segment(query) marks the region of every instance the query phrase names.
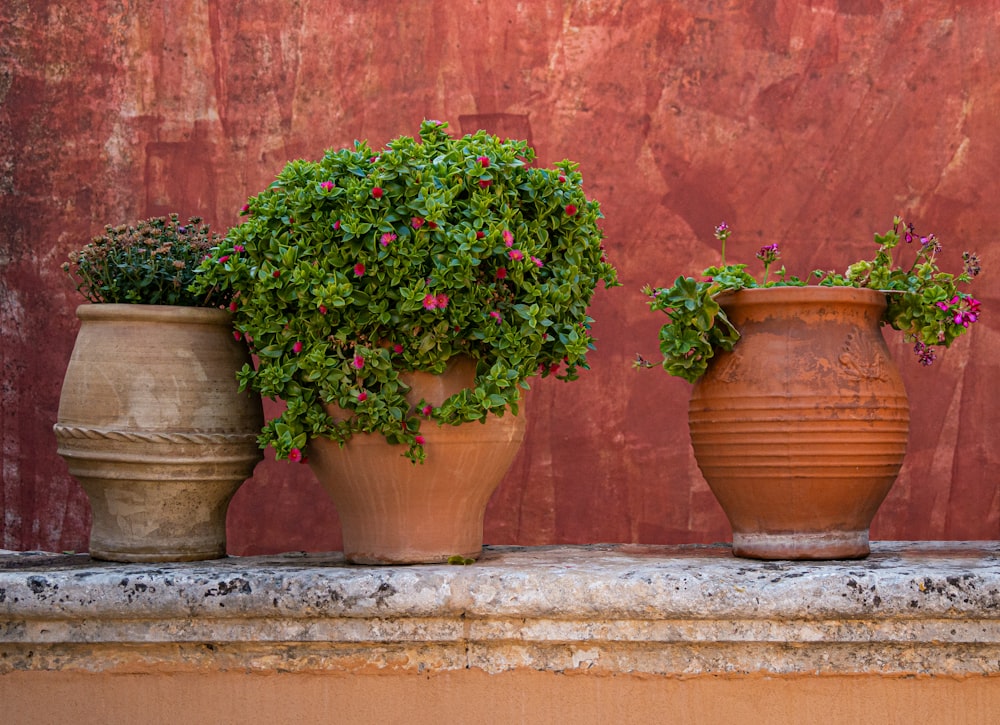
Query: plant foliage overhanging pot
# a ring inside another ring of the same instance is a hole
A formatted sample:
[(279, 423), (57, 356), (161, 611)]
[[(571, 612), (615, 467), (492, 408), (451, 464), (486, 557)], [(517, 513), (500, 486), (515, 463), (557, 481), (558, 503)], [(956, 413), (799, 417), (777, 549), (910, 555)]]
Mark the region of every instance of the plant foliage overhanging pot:
[[(534, 374), (574, 380), (593, 345), (588, 308), (599, 281), (616, 286), (615, 270), (604, 258), (599, 205), (585, 196), (576, 163), (564, 161), (548, 169), (533, 166), (534, 152), (524, 141), (502, 141), (484, 132), (452, 139), (445, 123), (423, 122), (418, 138), (400, 136), (377, 152), (361, 141), (350, 148), (329, 151), (318, 161), (292, 160), (267, 190), (250, 199), (244, 210), (247, 216), (202, 266), (202, 289), (218, 286), (234, 293), (235, 328), (247, 337), (259, 363), (240, 372), (241, 384), (287, 404), (283, 414), (265, 424), (260, 443), (273, 446), (279, 459), (302, 460), (307, 449), (324, 460), (315, 470), (322, 476), (334, 454), (317, 454), (322, 439), (350, 446), (359, 433), (383, 437), (393, 458), (405, 456), (418, 464), (445, 448), (434, 445), (444, 426), (481, 424), (517, 414), (521, 391)], [(407, 375), (415, 371), (437, 376), (458, 356), (472, 359), (475, 379), (439, 400), (418, 392)], [(395, 461), (393, 470), (412, 470)], [(345, 532), (356, 527), (343, 521)]]
[[(965, 254), (965, 271), (956, 277), (939, 271), (935, 260), (941, 246), (934, 236), (920, 238), (897, 218), (890, 232), (875, 237), (880, 249), (873, 260), (856, 263), (843, 275), (817, 272), (822, 285), (808, 286), (779, 270), (777, 281), (769, 281), (770, 266), (779, 258), (777, 245), (763, 246), (757, 255), (766, 265), (762, 287), (739, 265), (725, 265), (725, 242), (731, 231), (724, 223), (715, 232), (723, 247), (723, 264), (707, 269), (703, 281), (680, 277), (671, 288), (648, 289), (651, 309), (665, 312), (670, 320), (659, 331), (664, 369), (695, 384), (689, 407), (689, 424), (696, 461), (732, 525), (734, 555), (771, 559), (859, 558), (869, 554), (869, 524), (896, 478), (905, 453), (910, 414), (905, 389), (879, 329), (883, 323), (905, 332), (923, 365), (934, 361), (934, 346), (947, 346), (980, 317), (979, 302), (956, 287), (979, 273), (977, 256)], [(916, 245), (915, 262), (906, 269), (894, 262), (900, 243)], [(651, 365), (640, 358), (639, 367)]]

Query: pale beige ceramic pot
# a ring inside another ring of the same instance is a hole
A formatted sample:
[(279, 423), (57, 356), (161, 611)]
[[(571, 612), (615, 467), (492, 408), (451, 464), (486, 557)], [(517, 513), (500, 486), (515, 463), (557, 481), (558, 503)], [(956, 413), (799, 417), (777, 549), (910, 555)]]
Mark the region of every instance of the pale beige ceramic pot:
[(234, 339), (230, 312), (215, 309), (123, 304), (81, 305), (76, 312), (81, 325), (64, 379), (55, 430), (59, 453), (87, 494), (93, 512), (89, 551), (94, 558), (130, 562), (190, 561), (226, 556), (226, 514), (230, 500), (263, 456), (255, 440), (264, 422), (259, 395), (239, 392), (235, 374), (249, 358), (245, 345)]
[[(454, 556), (476, 560), (482, 553), (484, 516), (487, 503), (513, 461), (523, 440), (525, 427), (522, 407), (518, 415), (490, 416), (485, 423), (471, 422), (453, 426), (425, 422), (419, 431), (425, 438), (426, 462), (414, 463), (404, 456), (400, 445), (390, 445), (380, 434), (356, 434), (341, 448), (338, 443), (321, 437), (310, 442), (307, 453), (309, 466), (333, 499), (340, 518), (345, 556), (349, 562), (364, 564), (409, 564), (445, 562)], [(407, 398), (414, 407), (421, 398), (436, 406), (459, 390), (474, 385), (475, 362), (467, 358), (455, 358), (440, 377), (419, 372), (400, 375), (412, 388)], [(331, 409), (331, 415), (339, 415), (338, 409)]]
[(743, 290), (720, 298), (721, 306), (742, 336), (732, 351), (718, 354), (693, 390), (688, 412), (691, 437), (697, 463), (733, 527), (733, 552), (739, 556), (768, 559), (820, 559), (865, 557), (869, 552), (869, 530), (873, 518), (897, 477), (907, 446), (909, 410), (905, 388), (880, 332), (880, 317), (885, 308), (884, 294), (873, 290), (814, 286)]

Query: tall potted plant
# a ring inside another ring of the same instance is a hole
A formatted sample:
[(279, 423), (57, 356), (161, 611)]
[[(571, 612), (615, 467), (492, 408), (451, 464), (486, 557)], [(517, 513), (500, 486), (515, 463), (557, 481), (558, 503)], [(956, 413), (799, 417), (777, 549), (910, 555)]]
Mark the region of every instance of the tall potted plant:
[(234, 339), (228, 293), (213, 289), (195, 294), (189, 288), (198, 266), (218, 238), (198, 217), (183, 223), (175, 215), (109, 228), (62, 265), (89, 303), (76, 308), (81, 325), (63, 383), (55, 432), (59, 453), (88, 496), (92, 512), (90, 551), (92, 557), (118, 561), (174, 561), (216, 558), (226, 555), (226, 512), (231, 498), (262, 457), (255, 439), (263, 420), (259, 396), (240, 392), (234, 375), (250, 358), (245, 344)]
[(585, 196), (577, 164), (565, 160), (549, 169), (533, 166), (534, 152), (524, 141), (502, 140), (483, 132), (454, 139), (444, 123), (425, 121), (417, 138), (401, 136), (376, 152), (362, 141), (349, 148), (327, 151), (320, 161), (292, 160), (266, 190), (248, 200), (245, 219), (202, 266), (201, 289), (217, 286), (234, 294), (236, 328), (250, 343), (259, 364), (242, 368), (241, 385), (285, 402), (286, 410), (265, 425), (259, 443), (273, 446), (279, 459), (306, 460), (331, 495), (340, 513), (347, 559), (366, 563), (421, 562), (478, 557), (482, 543), (482, 521), (486, 503), (514, 456), (522, 438), (521, 393), (533, 376), (575, 380), (592, 344), (588, 307), (599, 281), (617, 285), (615, 270), (604, 258), (599, 204)]
[[(760, 283), (742, 264), (726, 264), (725, 243), (732, 230), (724, 223), (715, 230), (722, 247), (722, 263), (704, 270), (702, 279), (679, 276), (671, 287), (646, 289), (652, 310), (668, 315), (659, 336), (664, 369), (695, 384), (689, 407), (689, 425), (697, 463), (732, 524), (735, 555), (779, 559), (855, 558), (868, 555), (870, 522), (895, 480), (905, 455), (910, 411), (905, 389), (879, 329), (883, 324), (903, 332), (923, 365), (934, 361), (936, 347), (947, 347), (980, 316), (980, 302), (960, 288), (980, 272), (977, 256), (965, 253), (965, 270), (957, 276), (940, 271), (936, 260), (942, 246), (934, 235), (922, 237), (896, 217), (890, 230), (874, 237), (878, 249), (873, 259), (853, 263), (844, 274), (816, 271), (817, 285), (808, 285), (781, 269), (771, 272), (780, 255), (776, 243), (762, 247), (757, 255), (765, 267)], [(653, 364), (640, 358), (636, 364), (649, 368)]]

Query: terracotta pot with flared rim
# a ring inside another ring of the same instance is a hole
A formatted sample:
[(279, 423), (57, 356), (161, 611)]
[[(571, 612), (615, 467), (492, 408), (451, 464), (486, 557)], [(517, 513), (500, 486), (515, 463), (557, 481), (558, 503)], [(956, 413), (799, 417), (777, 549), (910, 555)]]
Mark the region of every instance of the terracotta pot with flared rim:
[[(402, 446), (388, 444), (380, 434), (355, 434), (342, 449), (337, 442), (322, 438), (311, 440), (308, 449), (308, 463), (335, 503), (341, 521), (345, 558), (357, 564), (406, 564), (447, 562), (453, 555), (476, 560), (482, 552), (483, 522), (487, 503), (512, 463), (524, 437), (525, 425), (522, 406), (519, 415), (490, 416), (485, 423), (473, 422), (452, 426), (425, 422), (419, 431), (425, 438), (426, 462), (414, 464), (404, 456)], [(474, 385), (475, 362), (467, 357), (455, 358), (441, 376), (417, 372), (400, 375), (412, 388), (407, 398), (414, 407), (422, 397), (436, 406), (457, 391)], [(338, 416), (339, 409), (331, 408), (330, 415)]]
[(128, 562), (194, 561), (226, 556), (226, 514), (231, 498), (263, 457), (255, 439), (263, 424), (260, 396), (239, 392), (235, 374), (249, 358), (245, 345), (234, 340), (230, 313), (215, 309), (127, 304), (82, 304), (77, 311), (81, 325), (64, 379), (55, 429), (59, 453), (87, 494), (92, 510), (90, 553), (94, 558)]
[(908, 437), (909, 409), (905, 388), (880, 332), (880, 319), (886, 305), (883, 293), (866, 289), (811, 286), (745, 290), (720, 297), (720, 304), (742, 336), (731, 352), (718, 354), (693, 390), (688, 412), (694, 453), (700, 469), (732, 525), (734, 555), (766, 559), (824, 559), (865, 557), (869, 552), (869, 530), (872, 519), (896, 479), (904, 457)]

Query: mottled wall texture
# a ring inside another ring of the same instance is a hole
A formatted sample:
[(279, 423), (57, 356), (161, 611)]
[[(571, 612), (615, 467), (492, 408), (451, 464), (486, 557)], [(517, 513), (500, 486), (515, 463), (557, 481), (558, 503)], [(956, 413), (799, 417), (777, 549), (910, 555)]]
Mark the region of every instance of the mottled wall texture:
[[(58, 265), (105, 225), (175, 211), (230, 227), (245, 199), (269, 183), (286, 161), (364, 138), (376, 145), (416, 130), (422, 118), (448, 120), (455, 131), (487, 130), (532, 141), (545, 165), (566, 157), (580, 161), (589, 194), (603, 203), (608, 252), (625, 287), (598, 293), (592, 370), (574, 384), (540, 381), (529, 394), (528, 442), (489, 506), (487, 543), (703, 542), (728, 540), (729, 526), (694, 464), (685, 423), (689, 386), (657, 370), (632, 370), (637, 351), (654, 358), (659, 319), (648, 311), (640, 288), (699, 270), (719, 259), (712, 228), (724, 219), (736, 230), (730, 253), (748, 257), (763, 243), (779, 242), (791, 272), (836, 268), (873, 251), (872, 237), (898, 213), (944, 240), (948, 263), (959, 263), (962, 250), (978, 250), (985, 270), (977, 285), (986, 310), (982, 323), (930, 368), (919, 367), (898, 335), (887, 334), (910, 392), (913, 421), (907, 462), (872, 531), (877, 539), (1000, 539), (997, 433), (1000, 248), (994, 235), (1000, 224), (1000, 2), (923, 0), (538, 0), (363, 2), (344, 0), (87, 0), (4, 0), (0, 8), (0, 422), (2, 466), (0, 548), (84, 549), (88, 540), (89, 504), (56, 452), (52, 431), (61, 383), (77, 329), (75, 292)], [(305, 466), (266, 460), (237, 495), (229, 514), (231, 552), (339, 549), (337, 512)]]

